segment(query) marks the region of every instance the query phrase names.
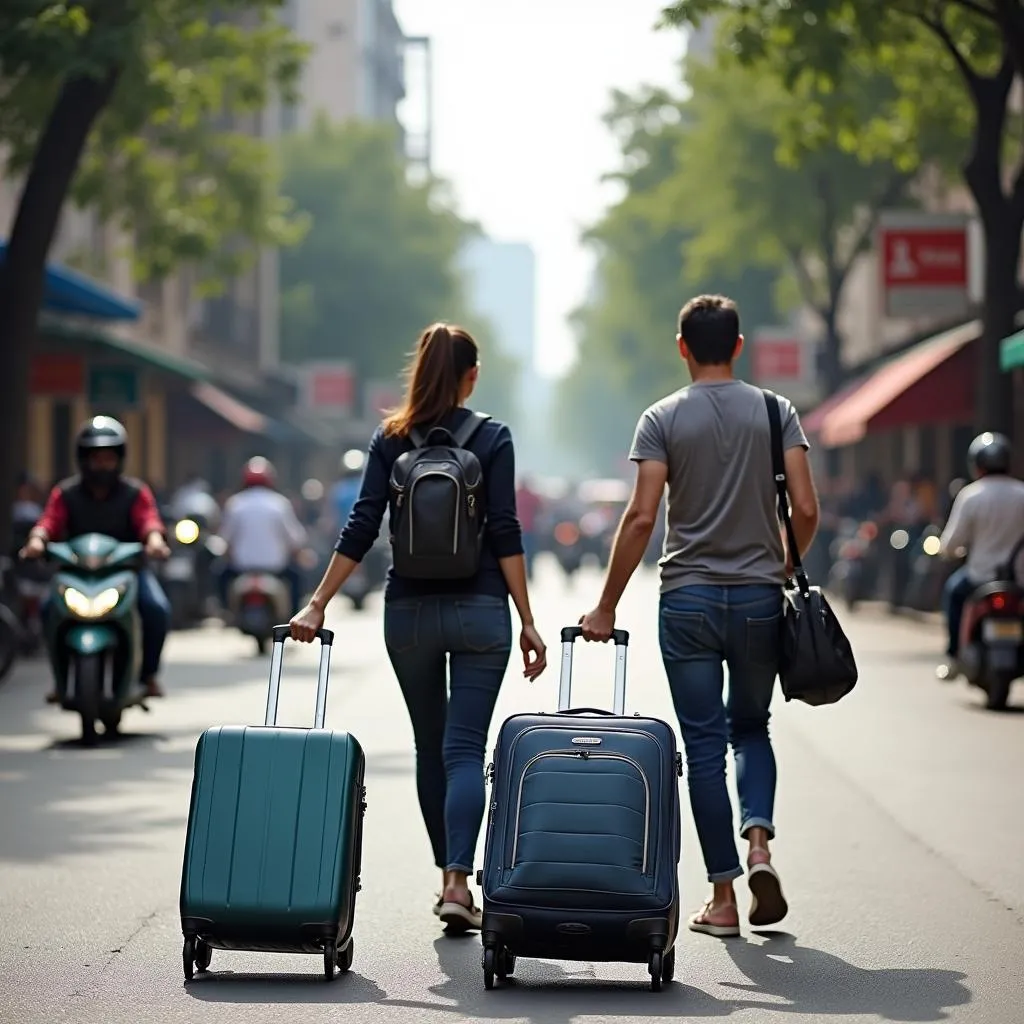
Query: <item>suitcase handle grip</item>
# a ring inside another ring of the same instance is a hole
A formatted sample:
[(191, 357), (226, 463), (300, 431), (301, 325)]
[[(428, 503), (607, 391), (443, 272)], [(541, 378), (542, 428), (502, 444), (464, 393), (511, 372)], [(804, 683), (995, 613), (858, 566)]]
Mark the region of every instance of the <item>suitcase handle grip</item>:
[[(272, 634), (272, 640), (275, 644), (283, 642), (291, 637), (291, 624), (281, 624), (273, 627)], [(334, 632), (325, 628), (321, 628), (317, 630), (316, 636), (323, 644), (329, 646), (333, 644), (334, 636)]]
[(579, 708), (563, 709), (558, 712), (562, 715), (572, 715), (593, 714), (605, 716), (615, 716), (615, 713), (604, 709), (589, 707), (581, 707)]
[[(272, 634), (273, 643), (265, 721), (266, 726), (276, 726), (282, 671), (283, 654), (285, 642), (291, 635), (291, 624), (281, 624), (273, 627)], [(314, 728), (321, 729), (325, 727), (326, 705), (329, 676), (330, 658), (334, 636), (333, 631), (322, 628), (316, 631), (321, 643), (320, 662), (319, 666), (314, 721)]]
[[(564, 644), (569, 643), (573, 643), (578, 639), (582, 638), (582, 629), (579, 625), (563, 627), (561, 633), (561, 642)], [(622, 629), (613, 629), (612, 634), (613, 643), (617, 646), (627, 646), (629, 642), (629, 631)]]
[[(569, 710), (571, 699), (574, 641), (582, 637), (582, 629), (579, 625), (563, 627), (561, 631), (562, 650), (558, 705), (559, 713), (574, 713)], [(623, 629), (614, 629), (612, 635), (615, 645), (615, 667), (613, 709), (611, 713), (604, 711), (598, 713), (625, 716), (626, 665), (629, 637), (628, 631)], [(597, 709), (579, 709), (584, 711)]]

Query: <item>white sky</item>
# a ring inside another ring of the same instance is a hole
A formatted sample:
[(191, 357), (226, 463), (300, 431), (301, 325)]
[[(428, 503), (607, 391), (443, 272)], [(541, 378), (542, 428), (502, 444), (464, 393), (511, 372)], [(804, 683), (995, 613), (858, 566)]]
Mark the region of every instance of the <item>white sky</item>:
[[(601, 120), (614, 87), (630, 91), (644, 83), (670, 85), (678, 82), (678, 60), (684, 49), (683, 37), (675, 31), (653, 31), (665, 0), (398, 0), (394, 5), (405, 34), (432, 36), (434, 67), (434, 172), (451, 181), (460, 211), (497, 240), (529, 242), (535, 249), (538, 268), (538, 370), (547, 375), (560, 373), (572, 359), (574, 339), (565, 318), (585, 297), (594, 260), (579, 242), (580, 231), (596, 220), (617, 194), (614, 186), (600, 183), (601, 175), (618, 167), (618, 147)], [(409, 93), (410, 121), (419, 97)]]

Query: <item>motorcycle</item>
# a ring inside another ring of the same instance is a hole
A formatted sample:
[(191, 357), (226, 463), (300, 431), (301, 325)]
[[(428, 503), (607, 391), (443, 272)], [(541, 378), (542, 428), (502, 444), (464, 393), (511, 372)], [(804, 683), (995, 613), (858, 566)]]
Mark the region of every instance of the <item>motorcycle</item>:
[(341, 589), (341, 594), (350, 600), (355, 611), (364, 610), (367, 597), (383, 587), (387, 577), (390, 545), (386, 540), (382, 543), (378, 540), (350, 575)]
[(170, 537), (171, 556), (156, 570), (171, 607), (172, 616), (171, 627), (176, 630), (189, 628), (200, 624), (212, 611), (211, 604), (214, 598), (212, 587), (214, 563), (225, 553), (226, 545), (221, 538), (211, 533), (203, 519), (198, 517), (176, 521)]
[(939, 610), (942, 602), (942, 591), (947, 579), (958, 566), (958, 562), (940, 557), (941, 545), (941, 532), (936, 526), (928, 526), (915, 544), (911, 555), (910, 574), (905, 597), (905, 605), (912, 610), (925, 613)]
[(43, 600), (49, 591), (53, 568), (38, 561), (14, 560), (4, 560), (2, 593), (4, 605), (10, 610), (17, 624), (17, 642), (19, 653), (31, 657), (41, 650), (43, 643), (43, 631), (41, 613)]
[(581, 567), (584, 555), (583, 539), (578, 524), (571, 521), (563, 521), (556, 525), (553, 532), (554, 546), (554, 554), (567, 579), (571, 579)]
[(881, 569), (879, 531), (875, 522), (867, 521), (859, 524), (847, 520), (841, 526), (834, 544), (835, 558), (829, 576), (828, 588), (843, 597), (849, 611), (854, 611), (859, 603), (870, 598), (876, 593)]
[[(5, 679), (13, 667), (22, 645), (22, 629), (17, 617), (5, 601), (0, 601), (0, 683)], [(0, 563), (0, 573), (3, 577), (2, 591), (6, 594), (10, 594), (10, 586), (8, 580), (11, 570), (11, 564), (7, 561)]]
[(141, 622), (137, 606), (138, 574), (144, 547), (139, 543), (124, 543), (94, 532), (63, 543), (48, 543), (46, 552), (58, 565), (52, 584), (52, 605), (46, 619), (44, 634), (61, 708), (80, 714), (83, 745), (92, 746), (97, 742), (97, 722), (102, 723), (105, 735), (116, 735), (124, 709), (138, 705), (148, 711), (138, 684), (141, 661)]
[(265, 655), (275, 624), (289, 621), (292, 615), (290, 590), (286, 581), (270, 573), (256, 571), (242, 572), (231, 584), (228, 593), (229, 611), (237, 628), (245, 635), (255, 638), (258, 654)]
[(969, 684), (984, 691), (986, 695), (986, 707), (991, 710), (1005, 710), (1013, 681), (1024, 676), (1024, 593), (1017, 579), (1016, 561), (1024, 547), (1023, 538), (1015, 547), (1007, 564), (999, 573), (996, 580), (977, 587), (969, 596), (965, 604), (961, 626), (958, 661)]

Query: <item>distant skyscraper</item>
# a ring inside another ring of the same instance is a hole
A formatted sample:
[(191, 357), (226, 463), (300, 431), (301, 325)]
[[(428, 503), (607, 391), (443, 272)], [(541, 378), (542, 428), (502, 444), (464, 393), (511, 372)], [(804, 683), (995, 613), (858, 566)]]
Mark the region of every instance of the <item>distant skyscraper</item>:
[(532, 373), (536, 348), (536, 261), (532, 247), (526, 243), (500, 242), (485, 237), (475, 239), (467, 245), (462, 254), (462, 263), (468, 286), (470, 303), (474, 311), (488, 320), (494, 329), (498, 343), (504, 351), (519, 361), (526, 376)]

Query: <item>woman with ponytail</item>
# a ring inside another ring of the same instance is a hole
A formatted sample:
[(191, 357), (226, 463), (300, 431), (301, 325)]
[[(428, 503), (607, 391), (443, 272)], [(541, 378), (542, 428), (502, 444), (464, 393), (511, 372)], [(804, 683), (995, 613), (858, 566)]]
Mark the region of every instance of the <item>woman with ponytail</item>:
[[(485, 517), (483, 545), (476, 574), (468, 578), (435, 580), (403, 577), (390, 570), (384, 596), (384, 640), (412, 721), (416, 749), (418, 798), (436, 863), (442, 874), (442, 887), (432, 910), (452, 932), (481, 928), (481, 915), (468, 885), (485, 808), (484, 757), (490, 722), (512, 648), (510, 596), (521, 620), (520, 646), (524, 677), (533, 681), (546, 667), (546, 648), (535, 627), (528, 594), (521, 530), (515, 503), (515, 459), (511, 433), (506, 425), (488, 418), (465, 444), (483, 467)], [(427, 436), (434, 426), (454, 433), (474, 415), (465, 406), (479, 378), (479, 348), (467, 330), (440, 322), (422, 333), (408, 369), (404, 403), (384, 419), (370, 441), (360, 495), (338, 540), (331, 563), (308, 605), (291, 620), (292, 636), (309, 643), (323, 624), (327, 605), (374, 543), (390, 499), (390, 477), (396, 459), (414, 448), (413, 432)]]

